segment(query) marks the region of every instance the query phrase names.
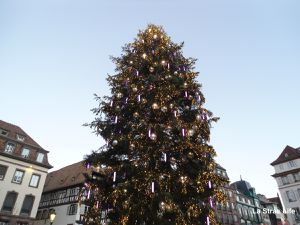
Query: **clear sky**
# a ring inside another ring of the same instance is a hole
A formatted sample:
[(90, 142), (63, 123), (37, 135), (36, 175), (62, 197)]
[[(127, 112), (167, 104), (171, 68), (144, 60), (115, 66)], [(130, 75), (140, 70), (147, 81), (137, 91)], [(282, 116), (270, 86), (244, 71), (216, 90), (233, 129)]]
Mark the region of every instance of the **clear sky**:
[(0, 119), (19, 125), (42, 146), (50, 151), (49, 158), (51, 164), (57, 169), (80, 160), (93, 149), (100, 147), (104, 142), (81, 124), (92, 121), (93, 116), (89, 109), (97, 106), (92, 94), (104, 95), (109, 94), (109, 88), (105, 80), (107, 73), (114, 73), (114, 66), (109, 59), (110, 55), (119, 56), (123, 45), (133, 40), (139, 29), (144, 29), (149, 22), (162, 25), (175, 42), (185, 41), (184, 55), (188, 57), (198, 58), (196, 68), (200, 73), (199, 80), (203, 85), (203, 92), (206, 97), (206, 107), (222, 119), (212, 129), (212, 142), (218, 154), (217, 161), (227, 169), (231, 181), (239, 180), (240, 176), (251, 183), (257, 191), (269, 197), (275, 196), (277, 192), (276, 182), (270, 175), (274, 173), (270, 163), (277, 158), (286, 145), (299, 148), (300, 108), (299, 104), (300, 94), (299, 86), (300, 82), (300, 26), (299, 1), (257, 0), (246, 1), (236, 0), (185, 0), (111, 0), (107, 1), (93, 0), (88, 1), (68, 0), (18, 0), (2, 0), (0, 6)]

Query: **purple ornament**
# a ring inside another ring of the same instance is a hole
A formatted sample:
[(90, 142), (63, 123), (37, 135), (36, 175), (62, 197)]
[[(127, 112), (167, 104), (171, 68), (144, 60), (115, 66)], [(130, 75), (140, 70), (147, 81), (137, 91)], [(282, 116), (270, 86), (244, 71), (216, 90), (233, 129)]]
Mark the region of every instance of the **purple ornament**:
[(211, 196), (209, 199), (210, 205), (213, 209), (213, 202)]
[(208, 182), (208, 187), (211, 189), (212, 188), (212, 184), (210, 180)]
[(186, 129), (182, 128), (182, 134), (183, 138), (185, 135), (185, 130)]
[(116, 180), (116, 172), (114, 172), (113, 175), (113, 182), (117, 181)]
[(208, 215), (207, 218), (207, 225), (210, 225), (210, 219)]

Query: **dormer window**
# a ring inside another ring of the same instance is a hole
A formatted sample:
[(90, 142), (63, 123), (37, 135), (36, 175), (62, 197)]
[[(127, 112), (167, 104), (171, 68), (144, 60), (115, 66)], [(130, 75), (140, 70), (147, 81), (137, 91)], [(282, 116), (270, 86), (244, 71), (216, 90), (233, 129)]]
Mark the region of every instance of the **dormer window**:
[(25, 138), (25, 136), (18, 134), (16, 134), (16, 137), (18, 141), (24, 142)]
[(285, 153), (285, 158), (288, 158), (288, 153)]
[(292, 169), (292, 167), (296, 167), (296, 165), (295, 161), (289, 161), (289, 165)]
[(29, 158), (30, 150), (29, 148), (24, 147), (22, 151), (21, 156), (24, 158)]
[(1, 128), (0, 129), (0, 134), (4, 136), (8, 136), (9, 131), (8, 133), (8, 131)]
[(37, 162), (42, 163), (44, 159), (44, 153), (38, 153), (36, 160)]
[(10, 142), (9, 141), (6, 145), (5, 150), (6, 153), (13, 153), (16, 146), (14, 143)]

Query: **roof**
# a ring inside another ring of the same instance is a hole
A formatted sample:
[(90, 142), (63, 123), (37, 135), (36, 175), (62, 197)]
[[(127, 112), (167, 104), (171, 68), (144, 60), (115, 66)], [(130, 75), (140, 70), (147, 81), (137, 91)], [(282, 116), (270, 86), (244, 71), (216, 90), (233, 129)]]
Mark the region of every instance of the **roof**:
[(274, 177), (278, 177), (287, 176), (287, 175), (296, 173), (300, 172), (300, 168), (296, 168), (296, 169), (285, 171), (280, 173), (276, 173), (270, 176)]
[(226, 169), (220, 165), (221, 164), (216, 163), (216, 168), (226, 171)]
[(285, 162), (290, 161), (294, 159), (300, 158), (300, 148), (294, 148), (288, 145), (285, 148), (276, 160), (271, 163), (272, 166)]
[(270, 200), (266, 198), (266, 196), (261, 194), (257, 194), (257, 196), (260, 202), (265, 205), (270, 204), (274, 204), (274, 203), (270, 201)]
[(84, 161), (80, 161), (80, 162), (75, 163), (62, 168), (58, 170), (52, 172), (47, 175), (45, 183), (43, 192), (47, 192), (66, 188), (72, 186), (83, 184), (85, 182), (86, 178), (85, 174), (90, 173), (91, 169), (87, 169), (84, 165)]
[(249, 182), (242, 180), (238, 181), (237, 181), (229, 185), (232, 187), (233, 187), (245, 195), (250, 196), (254, 194), (255, 190), (250, 184)]
[(9, 131), (7, 137), (11, 139), (17, 140), (16, 136), (19, 135), (21, 135), (25, 137), (25, 140), (22, 142), (28, 145), (42, 149), (42, 147), (29, 136), (23, 129), (16, 125), (6, 122), (2, 120), (0, 120), (0, 128), (4, 129), (5, 130)]
[(278, 205), (278, 206), (282, 211), (282, 206), (280, 198), (277, 196), (278, 197), (268, 198), (269, 201)]
[[(49, 164), (47, 154), (49, 152), (44, 149), (26, 133), (23, 129), (16, 125), (0, 120), (0, 155), (18, 160), (19, 160), (34, 164), (44, 167), (49, 168), (53, 167)], [(12, 142), (16, 146), (12, 152), (6, 152), (5, 149), (8, 143)], [(30, 154), (26, 157), (22, 156), (22, 150), (25, 146), (30, 149)], [(37, 157), (38, 153), (44, 153), (43, 162), (37, 162)]]

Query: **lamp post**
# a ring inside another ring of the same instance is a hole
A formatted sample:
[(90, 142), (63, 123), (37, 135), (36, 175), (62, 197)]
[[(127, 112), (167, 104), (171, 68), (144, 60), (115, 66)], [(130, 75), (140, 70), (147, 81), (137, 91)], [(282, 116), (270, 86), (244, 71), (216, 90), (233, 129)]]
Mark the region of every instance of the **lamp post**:
[(54, 209), (52, 211), (51, 209), (50, 216), (50, 225), (52, 225), (55, 219), (56, 215), (56, 213)]

